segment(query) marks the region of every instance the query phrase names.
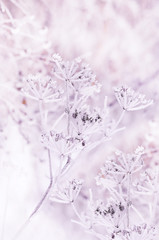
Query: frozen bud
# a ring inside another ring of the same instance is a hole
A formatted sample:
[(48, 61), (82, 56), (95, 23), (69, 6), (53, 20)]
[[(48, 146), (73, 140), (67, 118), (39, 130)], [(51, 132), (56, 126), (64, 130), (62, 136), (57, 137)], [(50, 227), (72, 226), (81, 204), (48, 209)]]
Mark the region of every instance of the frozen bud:
[(124, 211), (125, 208), (124, 205), (121, 204), (121, 201), (119, 204), (119, 209), (120, 211)]
[(78, 63), (81, 63), (82, 59), (79, 57), (78, 57), (74, 60)]
[(69, 182), (70, 194), (70, 201), (73, 202), (77, 197), (82, 187), (82, 185), (83, 181), (74, 179), (75, 180), (73, 180)]
[(45, 145), (46, 143), (46, 146), (49, 142), (50, 138), (48, 134), (47, 133), (43, 133), (41, 136), (41, 142)]
[(62, 58), (57, 52), (56, 54), (54, 54), (51, 56), (51, 60), (54, 62), (62, 62)]
[(135, 149), (135, 154), (138, 155), (143, 155), (144, 153), (144, 147), (142, 146), (138, 146), (136, 150)]

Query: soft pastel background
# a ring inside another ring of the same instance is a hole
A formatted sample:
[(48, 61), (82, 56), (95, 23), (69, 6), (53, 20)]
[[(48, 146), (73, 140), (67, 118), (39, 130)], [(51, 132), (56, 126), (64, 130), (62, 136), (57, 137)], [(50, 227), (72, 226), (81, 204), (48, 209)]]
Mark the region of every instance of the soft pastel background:
[[(154, 104), (146, 110), (127, 114), (122, 123), (127, 129), (115, 135), (110, 142), (87, 154), (80, 155), (79, 160), (71, 171), (72, 177), (79, 177), (85, 180), (84, 189), (77, 203), (82, 210), (84, 199), (88, 197), (88, 190), (91, 186), (95, 194), (99, 194), (94, 179), (108, 153), (117, 148), (126, 151), (132, 151), (139, 145), (144, 145), (148, 153), (147, 164), (157, 161), (156, 155), (151, 153), (154, 149), (158, 152), (159, 144), (158, 123), (159, 103), (159, 69), (158, 65), (159, 47), (159, 0), (153, 0), (32, 0), (0, 0), (0, 194), (0, 240), (10, 240), (21, 225), (26, 219), (42, 195), (48, 184), (48, 174), (47, 161), (40, 151), (40, 141), (38, 131), (30, 121), (38, 117), (36, 105), (22, 96), (19, 90), (22, 86), (21, 79), (26, 75), (41, 72), (48, 73), (52, 70), (48, 63), (52, 54), (57, 52), (65, 59), (71, 60), (78, 57), (82, 57), (88, 62), (95, 73), (98, 81), (102, 84), (101, 93), (93, 102), (94, 106), (103, 107), (104, 96), (108, 96), (108, 103), (111, 107), (110, 113), (114, 119), (118, 118), (120, 111), (113, 94), (113, 87), (124, 83), (154, 99)], [(32, 221), (22, 233), (19, 239), (24, 240), (28, 239), (35, 240), (64, 240), (95, 239), (78, 226), (70, 221), (76, 218), (70, 206), (52, 203), (48, 199), (44, 204)]]

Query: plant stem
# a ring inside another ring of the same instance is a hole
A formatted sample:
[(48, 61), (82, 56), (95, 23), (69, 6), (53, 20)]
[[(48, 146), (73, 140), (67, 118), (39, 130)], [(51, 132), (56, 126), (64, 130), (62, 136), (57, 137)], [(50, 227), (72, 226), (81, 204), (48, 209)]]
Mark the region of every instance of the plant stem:
[(45, 192), (43, 196), (37, 205), (32, 213), (30, 214), (29, 219), (30, 219), (34, 216), (41, 206), (48, 195), (53, 184), (53, 180), (52, 169), (52, 164), (50, 151), (48, 148), (49, 167), (50, 182), (48, 186), (48, 187)]
[(122, 120), (126, 111), (127, 110), (123, 110), (118, 120), (115, 125), (115, 127), (116, 129)]
[(24, 224), (23, 224), (15, 235), (13, 239), (14, 240), (16, 240), (19, 236), (29, 223), (31, 219), (38, 211), (47, 197), (52, 187), (53, 183), (52, 167), (52, 164), (50, 151), (48, 148), (49, 167), (50, 179), (50, 180), (49, 184), (44, 194), (43, 195), (43, 196), (32, 212)]
[(42, 130), (42, 132), (45, 128), (44, 118), (43, 111), (43, 101), (41, 100), (39, 100), (39, 104), (40, 118), (40, 122)]
[(130, 223), (130, 201), (131, 195), (130, 195), (131, 181), (131, 174), (132, 173), (128, 172), (128, 182), (127, 197), (127, 226), (129, 229)]
[(75, 203), (71, 203), (73, 209), (76, 215), (79, 219), (82, 223), (83, 221), (83, 220), (79, 214), (74, 204)]
[(137, 207), (131, 206), (134, 211), (135, 213), (136, 211), (136, 213), (140, 218), (142, 221), (143, 223), (145, 220), (141, 214), (136, 208)]
[(159, 170), (157, 167), (156, 173), (154, 185), (154, 190), (155, 188), (154, 193), (154, 197), (152, 209), (152, 215), (150, 223), (153, 224), (155, 224), (156, 208), (157, 208), (158, 198), (158, 189), (157, 191), (158, 187), (158, 180)]
[(69, 92), (68, 81), (66, 78), (65, 82), (66, 80), (66, 92), (67, 106), (67, 112), (68, 116), (67, 123), (67, 133), (69, 137), (70, 131), (70, 112), (69, 97)]

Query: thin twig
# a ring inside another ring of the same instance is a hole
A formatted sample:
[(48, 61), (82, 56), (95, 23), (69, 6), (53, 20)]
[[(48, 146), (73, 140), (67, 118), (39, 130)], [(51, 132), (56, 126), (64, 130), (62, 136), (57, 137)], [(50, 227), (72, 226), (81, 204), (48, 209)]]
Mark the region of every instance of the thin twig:
[(116, 129), (122, 120), (124, 116), (126, 111), (124, 110), (123, 110), (118, 120), (115, 125), (114, 129)]
[(77, 210), (74, 204), (75, 203), (71, 203), (73, 209), (76, 215), (83, 224), (83, 220)]

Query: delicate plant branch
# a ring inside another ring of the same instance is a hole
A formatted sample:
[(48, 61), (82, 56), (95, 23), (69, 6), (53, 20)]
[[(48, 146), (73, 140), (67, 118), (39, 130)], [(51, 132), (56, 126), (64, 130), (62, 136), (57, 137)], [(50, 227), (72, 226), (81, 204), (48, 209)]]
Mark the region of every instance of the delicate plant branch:
[(127, 216), (127, 228), (129, 228), (130, 224), (130, 206), (131, 202), (129, 201), (131, 201), (131, 197), (130, 193), (131, 189), (131, 172), (128, 172), (127, 175), (128, 182), (127, 183), (127, 208), (126, 212)]
[(157, 169), (155, 177), (154, 186), (154, 190), (153, 195), (154, 193), (154, 198), (152, 208), (152, 214), (150, 222), (150, 224), (153, 224), (151, 225), (155, 224), (155, 220), (156, 212), (158, 201), (158, 192), (159, 194), (158, 187), (158, 181), (159, 173), (159, 169), (157, 166)]
[(114, 129), (116, 129), (119, 125), (123, 118), (125, 114), (126, 110), (123, 110), (118, 120), (115, 125)]
[(142, 222), (144, 222), (145, 221), (142, 215), (137, 209), (134, 205), (131, 205), (131, 207), (134, 211), (134, 213), (135, 211), (137, 215), (138, 215)]
[(45, 129), (45, 124), (43, 112), (43, 102), (40, 98), (39, 102), (39, 106), (40, 118), (42, 130), (43, 132)]
[(48, 148), (48, 152), (49, 166), (49, 174), (50, 172), (49, 177), (50, 181), (49, 185), (40, 201), (37, 205), (34, 210), (29, 217), (29, 220), (35, 215), (40, 208), (47, 197), (52, 187), (53, 183), (52, 167), (52, 163), (50, 151)]
[(83, 220), (78, 212), (76, 207), (75, 206), (73, 201), (71, 204), (71, 205), (73, 209), (74, 212), (81, 222), (82, 224)]
[(69, 97), (69, 90), (68, 79), (65, 79), (66, 84), (65, 82), (66, 86), (66, 100), (67, 112), (67, 117), (68, 115), (67, 119), (68, 117), (67, 122), (67, 133), (69, 137), (70, 133), (70, 112)]

